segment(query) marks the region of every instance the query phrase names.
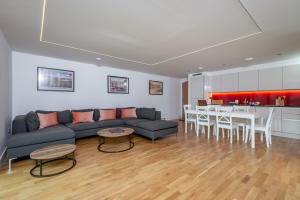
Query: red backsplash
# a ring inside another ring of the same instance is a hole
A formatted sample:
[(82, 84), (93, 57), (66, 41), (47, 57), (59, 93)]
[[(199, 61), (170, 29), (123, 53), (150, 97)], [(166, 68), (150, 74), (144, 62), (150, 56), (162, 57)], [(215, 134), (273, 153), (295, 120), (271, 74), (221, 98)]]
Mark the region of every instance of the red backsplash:
[(260, 105), (275, 105), (275, 100), (277, 96), (285, 96), (285, 106), (300, 106), (300, 90), (281, 90), (277, 91), (263, 91), (243, 92), (229, 92), (211, 93), (210, 95), (212, 100), (223, 100), (225, 105), (236, 100), (238, 100), (241, 105), (246, 97), (248, 99), (246, 100), (256, 101), (260, 102)]

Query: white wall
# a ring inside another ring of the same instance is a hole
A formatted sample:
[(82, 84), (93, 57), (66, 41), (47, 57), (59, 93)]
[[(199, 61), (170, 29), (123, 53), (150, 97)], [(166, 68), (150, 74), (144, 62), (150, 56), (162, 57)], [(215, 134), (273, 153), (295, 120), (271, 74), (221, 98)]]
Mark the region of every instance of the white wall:
[(0, 163), (6, 147), (6, 143), (11, 121), (11, 94), (12, 90), (11, 85), (12, 78), (11, 57), (11, 50), (3, 34), (0, 29)]
[[(99, 67), (94, 65), (59, 59), (34, 55), (21, 53), (17, 52), (13, 52), (13, 116), (27, 113), (28, 111), (40, 109), (47, 110), (79, 109), (82, 108), (104, 108), (132, 106), (141, 107), (154, 107), (158, 110), (162, 111), (162, 117), (169, 119), (178, 119), (180, 115), (180, 80), (178, 79), (162, 76), (132, 71), (105, 67)], [(44, 67), (55, 68), (75, 71), (75, 92), (53, 92), (37, 91), (37, 67)], [(107, 75), (122, 76), (129, 77), (130, 90), (129, 94), (107, 94)], [(163, 81), (164, 85), (164, 95), (149, 95), (149, 80)]]

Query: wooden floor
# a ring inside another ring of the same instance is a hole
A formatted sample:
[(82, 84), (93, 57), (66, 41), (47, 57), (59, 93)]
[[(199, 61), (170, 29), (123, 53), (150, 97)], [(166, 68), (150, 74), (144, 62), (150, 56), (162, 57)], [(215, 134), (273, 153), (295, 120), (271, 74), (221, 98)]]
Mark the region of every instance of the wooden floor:
[[(21, 199), (35, 200), (46, 199), (56, 200), (65, 199), (127, 199), (171, 199), (230, 199), (234, 200), (245, 199), (300, 199), (300, 140), (295, 140), (273, 137), (273, 145), (271, 149), (266, 149), (257, 136), (257, 150), (251, 150), (250, 146), (236, 141), (231, 146), (225, 138), (216, 143), (214, 139), (208, 140), (203, 136), (196, 137), (193, 130), (184, 135), (183, 126), (181, 122), (178, 140), (173, 136), (158, 140), (153, 144), (148, 140), (137, 136), (134, 140), (136, 145), (131, 151), (115, 154), (106, 154), (98, 151), (96, 147), (98, 143), (97, 137), (82, 139), (76, 142), (78, 149), (76, 153), (77, 166), (66, 173), (52, 178), (34, 178), (30, 176), (29, 171), (33, 166), (33, 161), (28, 159), (15, 162), (12, 175), (6, 175), (6, 165), (0, 171), (0, 200)], [(60, 167), (66, 164), (61, 163)]]

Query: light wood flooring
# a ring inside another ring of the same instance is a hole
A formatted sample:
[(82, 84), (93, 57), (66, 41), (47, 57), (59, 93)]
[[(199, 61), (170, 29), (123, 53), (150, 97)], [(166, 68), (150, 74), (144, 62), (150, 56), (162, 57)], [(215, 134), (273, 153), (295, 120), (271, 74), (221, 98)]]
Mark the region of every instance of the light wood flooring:
[[(98, 141), (97, 137), (81, 139), (76, 142), (78, 148), (76, 152), (77, 166), (64, 174), (48, 178), (34, 178), (30, 176), (29, 171), (34, 165), (33, 161), (26, 159), (15, 162), (13, 166), (13, 174), (7, 175), (7, 166), (3, 166), (0, 172), (0, 200), (22, 199), (35, 200), (47, 199), (56, 200), (64, 199), (68, 200), (77, 199), (83, 200), (88, 199), (127, 199), (131, 200), (154, 199), (223, 199), (239, 200), (244, 199), (300, 199), (300, 140), (296, 140), (273, 137), (273, 147), (268, 149), (260, 141), (259, 135), (257, 135), (257, 147), (254, 151), (248, 145), (235, 141), (231, 146), (226, 138), (216, 143), (213, 138), (209, 141), (203, 135), (196, 137), (193, 130), (184, 135), (183, 123), (180, 123), (180, 130), (178, 136), (178, 140), (173, 136), (158, 140), (153, 144), (149, 140), (136, 136), (134, 140), (136, 145), (132, 150), (126, 152), (114, 154), (105, 154), (97, 150)], [(55, 166), (63, 167), (66, 163), (56, 164)]]

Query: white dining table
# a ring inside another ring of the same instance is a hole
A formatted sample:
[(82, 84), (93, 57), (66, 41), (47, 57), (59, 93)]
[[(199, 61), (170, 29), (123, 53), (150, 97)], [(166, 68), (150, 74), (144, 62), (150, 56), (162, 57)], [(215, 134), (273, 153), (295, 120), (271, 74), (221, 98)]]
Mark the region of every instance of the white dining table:
[[(251, 148), (255, 148), (255, 119), (257, 119), (261, 118), (261, 115), (252, 111), (248, 112), (242, 112), (234, 111), (230, 113), (233, 118), (245, 119), (249, 119), (250, 120), (251, 132)], [(190, 110), (186, 110), (185, 115), (185, 119), (187, 119), (187, 116), (188, 114), (195, 115), (197, 114), (197, 111), (194, 109), (188, 109)], [(211, 110), (207, 113), (211, 116), (216, 116), (217, 114), (217, 112), (213, 110)], [(187, 120), (185, 120), (185, 130), (187, 130)]]

